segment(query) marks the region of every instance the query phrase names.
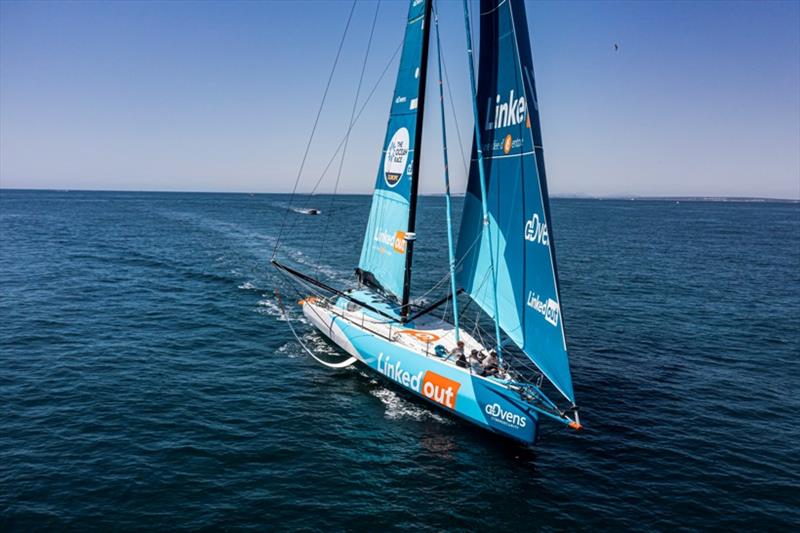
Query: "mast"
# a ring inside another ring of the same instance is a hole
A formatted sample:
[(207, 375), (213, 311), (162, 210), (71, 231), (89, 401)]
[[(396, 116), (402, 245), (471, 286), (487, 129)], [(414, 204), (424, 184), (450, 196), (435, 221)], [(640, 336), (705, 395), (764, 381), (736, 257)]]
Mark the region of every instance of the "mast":
[(408, 229), (405, 235), (406, 243), (405, 271), (401, 302), (401, 315), (404, 322), (408, 319), (410, 309), (409, 305), (414, 243), (416, 239), (415, 229), (420, 165), (423, 127), (424, 104), (426, 89), (431, 10), (433, 0), (426, 0), (425, 11), (422, 23), (422, 50), (419, 71), (420, 75), (414, 146), (414, 156), (412, 161), (411, 190), (409, 201)]
[(493, 286), (494, 321), (498, 360), (502, 365), (502, 355), (501, 336), (499, 323), (500, 319), (497, 290), (497, 273), (494, 263), (493, 250), (487, 205), (486, 182), (484, 169), (480, 122), (477, 104), (477, 94), (473, 55), (473, 50), (468, 7), (468, 0), (463, 0), (470, 78), (470, 83), (474, 121), (475, 138), (481, 197), (483, 231), (486, 236), (489, 250), (488, 254)]
[(450, 191), (449, 166), (448, 160), (446, 126), (444, 104), (443, 84), (441, 50), (438, 19), (438, 12), (433, 12), (434, 22), (436, 29), (437, 58), (438, 66), (438, 78), (440, 102), (440, 110), (442, 134), (445, 189), (448, 246), (449, 264), (452, 298), (453, 313), (455, 330), (455, 341), (459, 342), (459, 321), (457, 295), (458, 295), (455, 274), (455, 260), (452, 223), (452, 211)]

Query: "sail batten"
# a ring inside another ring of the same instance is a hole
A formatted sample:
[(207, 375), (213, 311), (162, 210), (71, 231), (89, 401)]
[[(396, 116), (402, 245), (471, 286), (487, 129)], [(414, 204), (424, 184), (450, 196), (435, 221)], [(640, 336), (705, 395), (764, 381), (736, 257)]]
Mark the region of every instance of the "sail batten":
[(381, 290), (388, 295), (401, 300), (404, 306), (408, 302), (411, 273), (411, 260), (413, 248), (419, 164), (428, 46), (428, 23), (430, 16), (430, 0), (410, 0), (406, 29), (396, 83), (369, 216), (357, 272), (360, 281)]
[[(478, 120), (487, 194), (488, 232), (483, 226), (480, 190), (481, 185), (477, 146), (474, 142), (457, 255), (463, 264), (459, 277), (460, 284), (472, 298), (526, 354), (565, 397), (574, 403), (574, 396), (563, 327), (546, 181), (542, 155), (542, 145), (527, 25), (522, 0), (481, 0), (479, 64), (481, 68), (477, 88)], [(496, 287), (486, 282), (492, 263), (496, 271)], [(492, 292), (495, 288), (498, 296), (496, 306)]]

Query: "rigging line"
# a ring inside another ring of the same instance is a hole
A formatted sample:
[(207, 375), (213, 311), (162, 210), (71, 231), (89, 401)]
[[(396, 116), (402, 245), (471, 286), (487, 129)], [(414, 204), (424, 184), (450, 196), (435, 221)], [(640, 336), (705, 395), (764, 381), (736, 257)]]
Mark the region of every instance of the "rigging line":
[(357, 299), (346, 292), (344, 292), (329, 286), (305, 274), (285, 265), (283, 265), (274, 260), (271, 262), (275, 267), (286, 272), (295, 278), (302, 279), (308, 283), (312, 283), (322, 289), (353, 302), (391, 320), (396, 320), (396, 318), (378, 309), (367, 303)]
[[(295, 293), (298, 298), (305, 299), (309, 298), (308, 294), (304, 295), (294, 287), (296, 285), (301, 287), (308, 291), (313, 296), (317, 297), (322, 300), (329, 300), (329, 295), (322, 293), (319, 289), (304, 281), (298, 278), (290, 278), (288, 274), (281, 271), (281, 274), (289, 280), (289, 285), (293, 288)], [(389, 324), (394, 322), (386, 321), (382, 321), (375, 319), (370, 319), (369, 321), (375, 324)], [(314, 312), (319, 316), (319, 313)]]
[[(450, 276), (449, 271), (441, 278), (428, 290), (415, 300), (418, 301), (425, 298), (432, 293), (440, 288)], [(456, 269), (462, 265), (471, 251), (481, 239), (481, 235), (479, 233), (473, 241), (465, 253), (455, 264)], [(488, 271), (484, 275), (484, 279), (478, 287), (479, 291), (485, 282), (488, 275)], [(474, 301), (470, 298), (465, 309)], [(418, 313), (411, 318), (415, 318), (425, 313)], [(463, 311), (461, 311), (458, 316), (463, 317)]]
[[(442, 60), (442, 69), (444, 72), (444, 79), (447, 86), (447, 94), (450, 98), (450, 110), (453, 115), (453, 122), (455, 122), (456, 128), (456, 134), (458, 137), (458, 148), (461, 153), (461, 161), (464, 166), (465, 181), (469, 182), (469, 169), (467, 166), (467, 155), (464, 151), (464, 142), (461, 138), (461, 128), (458, 124), (458, 115), (456, 111), (455, 101), (453, 99), (453, 91), (450, 86), (450, 77), (447, 73), (447, 60)], [(475, 26), (473, 19), (470, 23), (470, 27)], [(473, 11), (473, 15), (471, 15), (474, 19), (474, 9)]]
[(477, 97), (477, 85), (473, 60), (474, 55), (471, 29), (469, 25), (469, 18), (468, 0), (463, 0), (467, 42), (467, 50), (469, 63), (470, 85), (473, 112), (475, 141), (478, 159), (478, 168), (480, 176), (481, 202), (483, 225), (482, 231), (486, 238), (488, 246), (488, 255), (493, 281), (493, 301), (498, 360), (502, 363), (502, 351), (500, 325), (500, 309), (498, 303), (497, 278), (493, 255), (492, 233), (489, 225), (490, 221), (488, 214), (487, 197), (487, 184), (483, 162), (483, 150), (481, 138), (481, 126), (479, 122), (479, 115)]
[[(297, 297), (308, 299), (307, 295), (303, 295), (296, 289), (295, 284), (306, 288), (313, 294), (319, 297), (319, 299), (330, 302), (330, 298), (304, 282), (299, 278), (290, 277), (288, 273), (280, 270), (278, 271), (289, 280), (288, 284), (294, 291)], [(364, 315), (362, 310), (361, 328), (364, 328), (364, 322), (376, 325), (388, 325), (397, 324), (396, 320), (381, 320), (375, 317), (369, 317)], [(335, 306), (331, 306), (331, 312), (341, 319), (355, 324), (353, 320), (334, 312)], [(370, 306), (356, 300), (351, 300), (356, 304), (364, 308), (370, 308)], [(312, 307), (311, 309), (317, 317), (322, 318), (320, 314)]]
[(307, 158), (319, 121), (331, 84), (341, 53), (352, 19), (356, 4), (356, 0), (354, 0), (338, 47), (334, 62), (329, 75), (323, 95), (304, 153), (286, 210), (284, 214), (278, 236), (273, 251), (272, 258), (274, 259), (284, 231), (286, 219), (291, 207)]
[[(421, 295), (416, 298), (417, 301), (425, 298), (432, 293), (437, 290), (447, 281), (450, 276), (450, 272), (447, 272), (429, 289)], [(479, 234), (473, 241), (465, 253), (460, 259), (456, 261), (455, 266), (456, 269), (462, 265), (469, 253), (476, 244), (480, 241), (481, 237)]]
[(352, 356), (343, 361), (336, 363), (329, 363), (317, 357), (303, 342), (298, 335), (284, 306), (278, 290), (275, 290), (275, 295), (286, 322), (295, 338), (302, 348), (314, 359), (320, 363), (330, 368), (344, 368), (349, 366), (356, 362), (356, 358)]
[[(333, 193), (328, 207), (329, 215), (328, 213), (329, 220), (333, 220), (333, 210), (337, 194), (345, 159), (348, 144), (357, 108), (358, 100), (360, 95), (375, 29), (381, 1), (379, 0), (376, 5), (372, 23), (363, 62), (350, 116), (348, 128), (345, 138)], [(320, 249), (316, 269), (317, 273), (318, 272), (327, 239), (327, 235), (329, 230), (329, 224), (324, 224), (323, 237), (320, 243)]]
[(464, 149), (464, 146), (457, 117), (457, 115), (454, 102), (445, 59), (442, 62), (444, 76), (449, 98), (449, 102), (453, 118), (456, 128), (458, 143), (462, 158), (462, 163), (464, 167), (466, 180), (468, 180), (469, 171), (466, 163), (467, 159)]
[[(475, 29), (477, 26), (480, 30), (479, 22), (476, 22), (475, 17), (476, 12), (480, 13), (479, 12), (480, 8), (480, 0), (478, 0), (478, 7), (474, 9), (470, 9), (470, 34), (475, 35)], [(479, 66), (478, 62), (480, 58), (476, 59), (473, 56), (473, 67), (477, 70)], [(478, 39), (480, 39), (480, 35), (478, 35)]]
[(493, 8), (485, 12), (481, 12), (479, 16), (485, 16), (490, 14), (498, 10), (506, 1), (507, 0), (503, 0)]
[(348, 135), (360, 118), (367, 105), (376, 91), (401, 49), (404, 41), (401, 40), (394, 52), (376, 81), (371, 91), (367, 96), (364, 102), (358, 112), (353, 123), (342, 138), (338, 146), (326, 165), (323, 171), (311, 191), (307, 194), (304, 208), (308, 207), (309, 203), (343, 146)]
[(448, 257), (451, 288), (453, 294), (454, 326), (455, 337), (458, 342), (459, 338), (459, 327), (457, 309), (458, 304), (457, 299), (457, 289), (455, 273), (455, 259), (452, 224), (452, 204), (450, 190), (450, 180), (447, 144), (446, 117), (444, 102), (442, 60), (439, 26), (438, 11), (434, 10), (435, 31), (437, 47), (437, 56), (439, 84), (440, 108), (440, 113), (442, 133), (444, 172), (446, 209), (448, 246)]

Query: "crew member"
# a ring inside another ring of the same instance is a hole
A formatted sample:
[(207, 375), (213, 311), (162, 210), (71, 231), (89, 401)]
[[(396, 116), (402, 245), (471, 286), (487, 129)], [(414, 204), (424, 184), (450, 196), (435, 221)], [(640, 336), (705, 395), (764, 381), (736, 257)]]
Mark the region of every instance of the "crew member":
[(459, 340), (457, 343), (456, 347), (451, 350), (447, 359), (454, 357), (458, 358), (459, 356), (463, 357), (464, 355), (464, 342)]
[(476, 349), (472, 349), (470, 355), (468, 362), (471, 368), (472, 372), (480, 375), (483, 369), (482, 363), (482, 359), (478, 350)]
[(496, 352), (493, 349), (483, 363), (483, 376), (492, 376), (498, 374), (498, 367), (499, 363)]

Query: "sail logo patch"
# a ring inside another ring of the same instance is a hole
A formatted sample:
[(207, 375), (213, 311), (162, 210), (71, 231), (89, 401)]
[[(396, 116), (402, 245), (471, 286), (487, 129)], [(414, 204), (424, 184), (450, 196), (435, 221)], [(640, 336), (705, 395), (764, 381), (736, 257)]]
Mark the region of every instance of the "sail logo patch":
[(547, 226), (545, 222), (539, 219), (538, 213), (534, 213), (531, 219), (525, 222), (524, 237), (526, 241), (537, 243), (545, 246), (549, 246), (549, 239)]
[(529, 126), (526, 120), (527, 112), (526, 102), (524, 96), (515, 97), (514, 90), (511, 90), (508, 97), (508, 101), (501, 101), (501, 95), (497, 94), (493, 104), (492, 98), (488, 98), (487, 109), (487, 120), (484, 130), (492, 130), (525, 123), (528, 128)]
[(527, 418), (524, 416), (504, 409), (500, 404), (496, 402), (492, 404), (487, 404), (484, 408), (484, 412), (494, 420), (504, 425), (517, 427), (520, 428), (525, 428), (527, 424)]
[(402, 127), (394, 133), (387, 147), (384, 162), (384, 176), (386, 184), (391, 188), (395, 187), (401, 179), (406, 169), (406, 165), (408, 158), (410, 141), (408, 128)]
[[(381, 229), (376, 229), (374, 233), (373, 240), (381, 245), (391, 247), (396, 252), (402, 254), (406, 253), (406, 232), (397, 230), (394, 235), (390, 234), (388, 231)], [(381, 253), (383, 253), (383, 247), (381, 247)]]
[(542, 314), (545, 320), (553, 326), (558, 326), (560, 311), (559, 304), (550, 297), (546, 301), (542, 301), (537, 294), (530, 290), (527, 300), (527, 306)]
[(393, 243), (393, 248), (395, 252), (402, 254), (406, 252), (406, 245), (407, 245), (405, 237), (406, 233), (401, 230), (396, 231)]

